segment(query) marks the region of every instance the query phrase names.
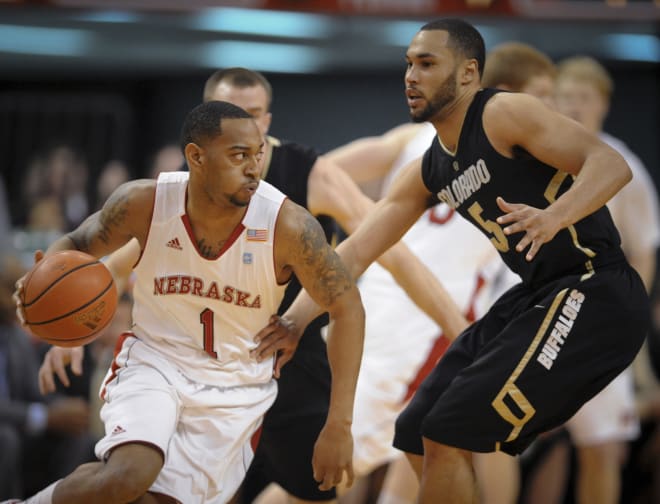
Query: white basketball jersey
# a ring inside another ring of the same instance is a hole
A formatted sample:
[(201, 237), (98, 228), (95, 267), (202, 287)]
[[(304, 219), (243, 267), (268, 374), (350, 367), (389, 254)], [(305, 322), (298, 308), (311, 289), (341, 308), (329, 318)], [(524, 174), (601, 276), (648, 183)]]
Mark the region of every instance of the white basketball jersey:
[(272, 359), (259, 363), (248, 355), (256, 345), (253, 340), (256, 332), (268, 324), (270, 315), (277, 313), (286, 286), (278, 284), (274, 264), (274, 233), (279, 212), (286, 196), (268, 183), (261, 181), (247, 208), (244, 218), (234, 231), (217, 258), (207, 259), (199, 253), (185, 209), (188, 172), (165, 172), (158, 177), (152, 220), (146, 245), (135, 271), (136, 279), (134, 288), (133, 333), (156, 352), (164, 356), (188, 378), (201, 383), (230, 386), (268, 382), (272, 377)]

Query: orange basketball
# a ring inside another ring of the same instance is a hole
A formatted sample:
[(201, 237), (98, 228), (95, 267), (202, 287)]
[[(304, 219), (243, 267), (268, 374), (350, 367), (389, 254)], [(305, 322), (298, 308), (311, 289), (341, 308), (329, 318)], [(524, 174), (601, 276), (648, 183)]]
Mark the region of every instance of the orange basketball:
[(65, 347), (79, 346), (92, 341), (113, 318), (117, 305), (117, 291), (111, 274), (104, 264), (91, 255), (78, 251), (68, 250), (49, 255), (36, 264), (28, 274), (24, 282), (23, 305), (27, 324), (32, 333), (50, 344)]

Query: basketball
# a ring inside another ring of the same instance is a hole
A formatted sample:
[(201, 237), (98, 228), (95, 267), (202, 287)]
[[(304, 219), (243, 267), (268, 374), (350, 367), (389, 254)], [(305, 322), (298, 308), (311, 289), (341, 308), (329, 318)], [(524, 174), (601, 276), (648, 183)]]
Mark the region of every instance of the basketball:
[(80, 346), (93, 340), (112, 320), (117, 306), (117, 292), (112, 275), (105, 265), (93, 256), (79, 251), (69, 250), (49, 255), (37, 263), (27, 275), (24, 282), (23, 303), (26, 322), (32, 334), (53, 345), (65, 347)]

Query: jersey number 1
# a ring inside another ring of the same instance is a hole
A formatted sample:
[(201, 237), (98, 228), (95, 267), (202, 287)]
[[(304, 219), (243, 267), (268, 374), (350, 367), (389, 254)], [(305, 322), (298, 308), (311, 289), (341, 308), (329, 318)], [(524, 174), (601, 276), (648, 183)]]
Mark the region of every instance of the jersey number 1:
[(214, 345), (214, 312), (210, 309), (207, 308), (200, 313), (200, 322), (203, 327), (203, 347), (206, 353), (214, 358), (218, 358), (217, 352), (213, 351)]

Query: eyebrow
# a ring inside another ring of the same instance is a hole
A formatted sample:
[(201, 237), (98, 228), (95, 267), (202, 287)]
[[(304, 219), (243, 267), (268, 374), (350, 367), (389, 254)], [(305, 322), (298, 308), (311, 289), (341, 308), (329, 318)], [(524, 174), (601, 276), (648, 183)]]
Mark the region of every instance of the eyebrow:
[(431, 57), (436, 57), (436, 55), (432, 53), (428, 52), (422, 52), (424, 53), (419, 53), (411, 55), (410, 54), (406, 54), (407, 59), (408, 58), (415, 58), (419, 59)]

